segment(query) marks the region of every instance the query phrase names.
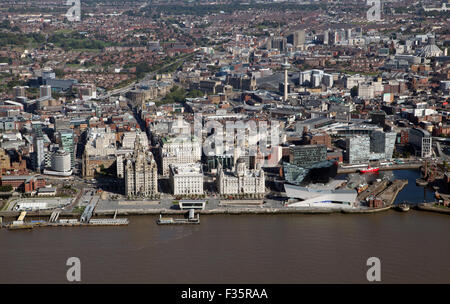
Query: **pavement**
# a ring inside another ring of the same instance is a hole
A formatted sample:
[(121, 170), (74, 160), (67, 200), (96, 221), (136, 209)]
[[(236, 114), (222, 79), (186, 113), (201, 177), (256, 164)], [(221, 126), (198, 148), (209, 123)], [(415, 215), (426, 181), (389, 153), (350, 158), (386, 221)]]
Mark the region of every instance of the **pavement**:
[(57, 208), (61, 206), (65, 206), (70, 204), (74, 198), (21, 198), (16, 200), (12, 200), (9, 204), (7, 211), (17, 211), (14, 209), (17, 204), (24, 203), (47, 203), (48, 205), (48, 209), (55, 208)]
[[(164, 209), (167, 210), (179, 210), (178, 205), (172, 203), (175, 199), (167, 197), (156, 200), (140, 200), (132, 201), (121, 198), (114, 200), (109, 199), (105, 200), (99, 200), (96, 208), (96, 212), (109, 212), (117, 210), (120, 211), (147, 211)], [(283, 200), (267, 199), (263, 199), (259, 200), (255, 199), (243, 200), (238, 200), (221, 200), (226, 201), (233, 202), (233, 205), (229, 205), (225, 208), (230, 209), (236, 208), (237, 209), (242, 207), (259, 209), (264, 208), (283, 208)], [(216, 197), (208, 197), (200, 200), (206, 200), (207, 202), (205, 210), (213, 210), (225, 207), (220, 206), (220, 199)], [(255, 201), (262, 201), (265, 203), (261, 206), (255, 204)]]

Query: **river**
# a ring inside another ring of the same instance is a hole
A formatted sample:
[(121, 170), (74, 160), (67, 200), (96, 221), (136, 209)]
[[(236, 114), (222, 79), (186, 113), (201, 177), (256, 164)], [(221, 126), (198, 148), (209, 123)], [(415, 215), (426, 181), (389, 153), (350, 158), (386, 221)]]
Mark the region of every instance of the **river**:
[[(30, 231), (16, 231), (0, 230), (0, 283), (66, 283), (66, 260), (70, 257), (78, 257), (81, 261), (81, 280), (85, 283), (366, 283), (367, 262), (368, 257), (378, 257), (381, 261), (381, 281), (387, 283), (450, 283), (450, 244), (448, 236), (450, 229), (450, 216), (413, 210), (407, 213), (391, 211), (376, 214), (358, 215), (341, 214), (315, 215), (222, 215), (202, 216), (200, 225), (186, 226), (157, 226), (153, 216), (136, 216), (130, 218), (130, 225), (125, 227), (103, 227), (37, 228)], [(396, 201), (408, 200), (423, 201), (423, 189), (415, 186), (416, 171), (396, 171), (396, 177), (411, 179), (409, 184), (400, 194)], [(428, 192), (428, 199), (433, 199)]]

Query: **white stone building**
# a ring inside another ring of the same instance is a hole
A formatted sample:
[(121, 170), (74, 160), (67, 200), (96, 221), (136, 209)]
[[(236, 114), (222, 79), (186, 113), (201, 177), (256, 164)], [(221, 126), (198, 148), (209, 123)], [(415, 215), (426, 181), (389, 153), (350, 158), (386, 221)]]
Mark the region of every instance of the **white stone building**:
[(134, 148), (135, 143), (137, 135), (140, 139), (140, 143), (144, 146), (147, 147), (148, 145), (148, 141), (147, 134), (143, 132), (138, 131), (134, 131), (132, 132), (127, 132), (123, 134), (122, 141), (122, 149), (134, 149)]
[(375, 87), (371, 84), (360, 84), (358, 88), (358, 97), (362, 98), (363, 99), (371, 99), (375, 98)]
[(109, 127), (104, 128), (93, 128), (89, 129), (87, 136), (87, 142), (85, 146), (85, 152), (86, 156), (103, 156), (114, 155), (116, 151), (116, 133), (112, 131)]
[(195, 163), (201, 160), (201, 145), (197, 138), (189, 136), (180, 136), (169, 138), (164, 138), (161, 143), (160, 148), (160, 162), (162, 170), (162, 176), (169, 176), (169, 167), (170, 165), (191, 163)]
[(250, 195), (248, 194), (264, 195), (265, 191), (265, 174), (263, 170), (257, 165), (257, 169), (251, 170), (247, 169), (245, 162), (241, 159), (240, 159), (235, 166), (235, 171), (224, 171), (220, 165), (218, 169), (216, 179), (216, 183), (218, 191), (221, 195), (234, 195), (239, 194)]
[(136, 137), (136, 142), (132, 156), (127, 158), (124, 165), (125, 194), (129, 197), (154, 197), (158, 194), (157, 171), (157, 166), (152, 154), (148, 147), (141, 144), (138, 137)]
[(203, 180), (203, 174), (202, 167), (200, 163), (186, 163), (184, 164), (172, 164), (169, 166), (170, 170), (170, 184), (172, 191), (174, 195), (204, 195)]

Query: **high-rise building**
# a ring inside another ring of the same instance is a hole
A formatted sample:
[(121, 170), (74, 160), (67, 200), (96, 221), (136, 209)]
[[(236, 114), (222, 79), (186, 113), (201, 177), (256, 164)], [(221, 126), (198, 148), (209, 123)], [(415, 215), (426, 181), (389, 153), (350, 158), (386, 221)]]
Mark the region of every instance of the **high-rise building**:
[(282, 52), (286, 50), (287, 43), (287, 39), (283, 37), (275, 37), (270, 40), (270, 49), (277, 49)]
[(287, 40), (288, 43), (292, 44), (295, 48), (302, 47), (305, 43), (305, 31), (303, 30), (298, 30), (288, 35)]
[(432, 138), (429, 132), (425, 130), (417, 128), (412, 128), (409, 132), (409, 143), (413, 145), (413, 147), (417, 149), (422, 157), (425, 158), (431, 157), (433, 152), (432, 145)]
[(323, 74), (322, 83), (328, 88), (329, 88), (333, 87), (334, 83), (334, 79), (333, 75), (329, 74), (325, 74), (325, 73)]
[(375, 89), (373, 85), (369, 84), (360, 84), (358, 88), (358, 97), (359, 97), (363, 99), (373, 99), (375, 96)]
[(136, 141), (133, 153), (129, 158), (125, 159), (124, 169), (125, 193), (128, 197), (156, 197), (158, 194), (157, 171), (157, 166), (152, 154), (148, 147), (141, 144), (140, 137), (136, 136)]
[(314, 163), (318, 162), (325, 161), (327, 157), (327, 149), (325, 145), (302, 145), (300, 146), (291, 146), (289, 149), (289, 162), (294, 165), (301, 166), (305, 166)]
[(374, 131), (367, 135), (354, 136), (346, 139), (346, 160), (350, 163), (366, 162), (372, 160), (391, 159), (394, 151), (397, 134), (398, 133), (392, 132)]
[(26, 87), (22, 86), (15, 86), (13, 89), (14, 100), (15, 99), (23, 97), (26, 97)]
[(62, 150), (58, 150), (58, 151), (52, 154), (51, 161), (51, 169), (57, 172), (68, 172), (72, 169), (71, 162), (71, 158), (70, 154), (66, 151)]
[(33, 140), (34, 158), (34, 170), (39, 172), (44, 169), (45, 165), (45, 157), (44, 138), (41, 129), (37, 129), (34, 136)]
[(52, 90), (50, 85), (43, 85), (41, 86), (40, 87), (40, 98), (42, 98), (46, 97), (51, 98), (52, 96)]
[(59, 132), (61, 143), (61, 148), (70, 154), (71, 160), (71, 168), (73, 168), (75, 163), (75, 156), (74, 141), (74, 137), (73, 130), (69, 129), (65, 129), (67, 130), (60, 130)]
[(356, 136), (346, 139), (346, 159), (348, 163), (355, 163), (369, 160), (370, 148), (370, 137), (366, 135), (362, 135), (360, 136)]
[(329, 37), (330, 33), (329, 30), (327, 30), (324, 32), (324, 36), (323, 43), (324, 45), (328, 45), (329, 43)]

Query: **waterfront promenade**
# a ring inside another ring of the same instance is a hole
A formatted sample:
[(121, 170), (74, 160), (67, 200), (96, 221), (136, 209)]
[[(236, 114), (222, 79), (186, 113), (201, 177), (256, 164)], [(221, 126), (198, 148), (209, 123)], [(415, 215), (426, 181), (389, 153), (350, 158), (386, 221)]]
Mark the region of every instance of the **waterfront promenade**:
[[(412, 163), (401, 164), (383, 165), (379, 166), (380, 171), (404, 170), (411, 170), (418, 169), (422, 166), (422, 162), (410, 162)], [(342, 174), (355, 173), (357, 172), (362, 168), (358, 167), (353, 167), (349, 168), (343, 167), (339, 167), (338, 170), (338, 174)]]

